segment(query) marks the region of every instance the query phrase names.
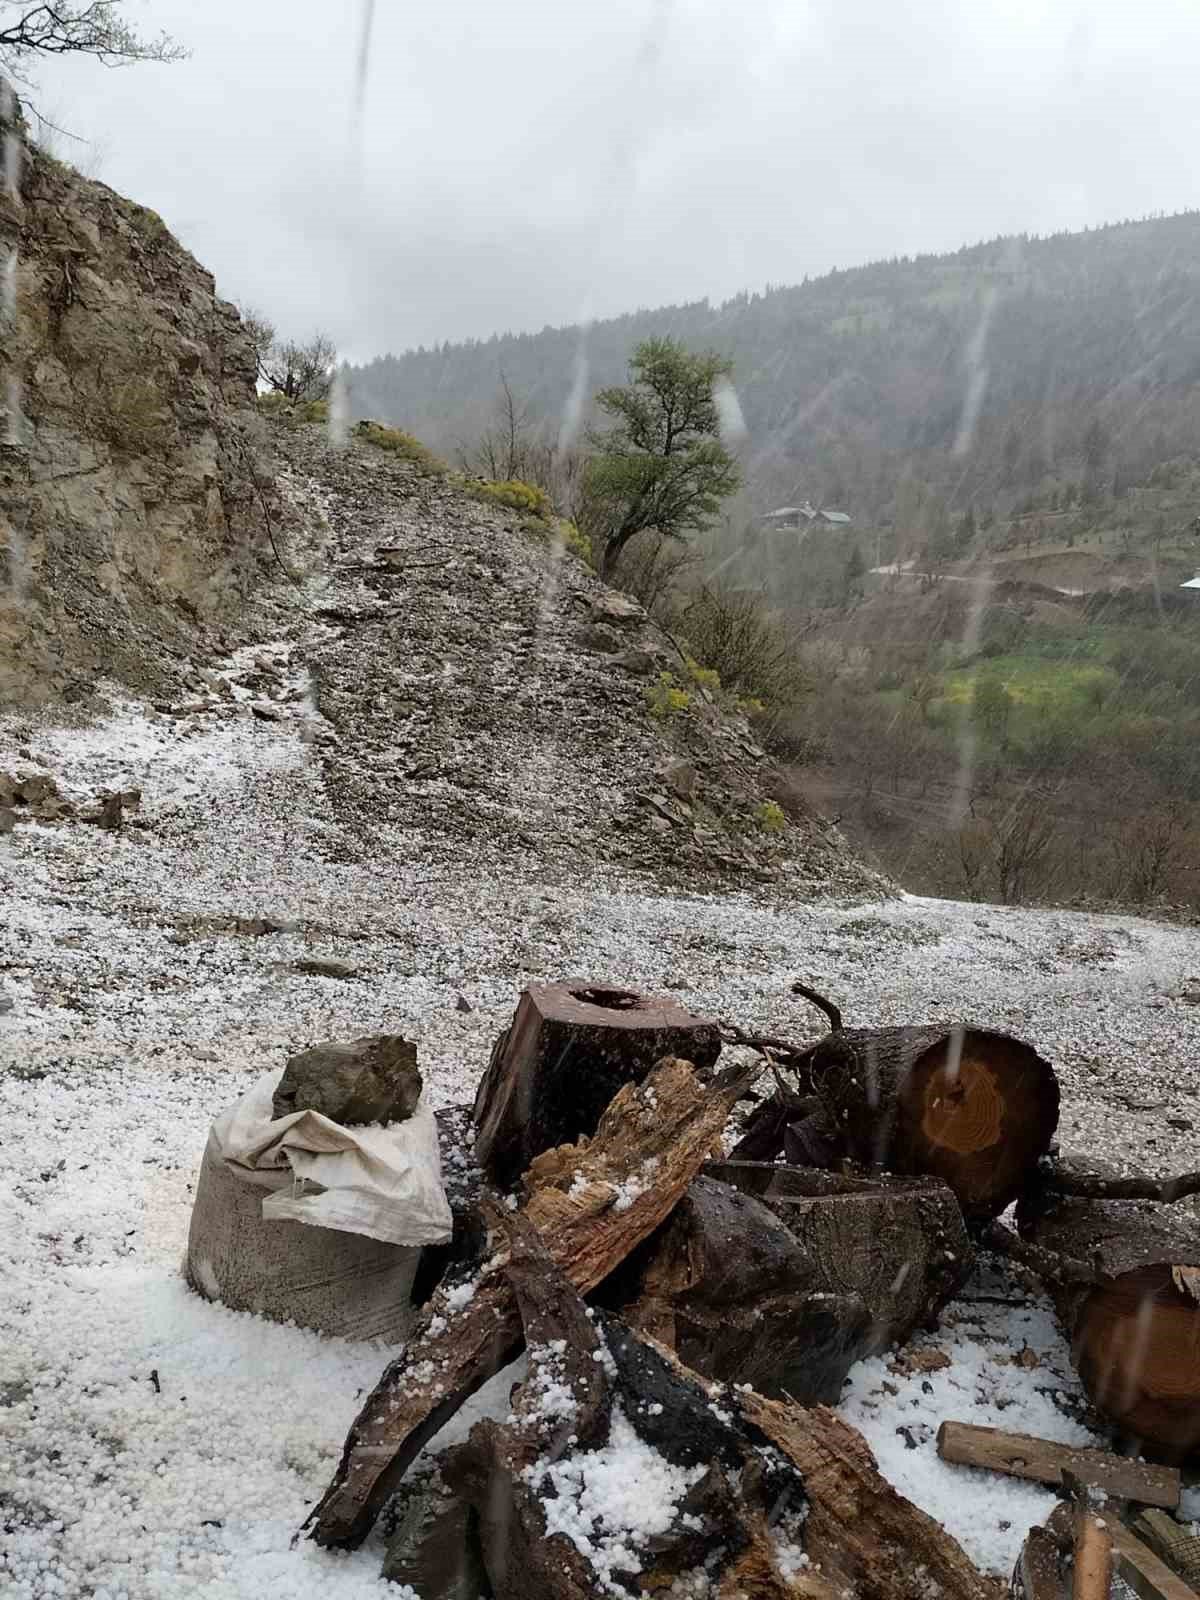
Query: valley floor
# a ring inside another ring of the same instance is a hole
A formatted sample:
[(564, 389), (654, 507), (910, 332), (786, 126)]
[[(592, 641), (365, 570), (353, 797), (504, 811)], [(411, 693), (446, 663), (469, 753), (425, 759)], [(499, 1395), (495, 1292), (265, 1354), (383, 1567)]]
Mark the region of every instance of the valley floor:
[[(414, 1037), (434, 1104), (467, 1101), (523, 983), (567, 973), (677, 993), (694, 1010), (796, 1038), (818, 1028), (788, 992), (797, 976), (831, 994), (854, 1024), (959, 1016), (1028, 1036), (1054, 1062), (1064, 1084), (1063, 1146), (1164, 1172), (1198, 1165), (1200, 1008), (1200, 945), (1194, 932), (1124, 917), (1025, 911), (906, 898), (854, 904), (789, 902), (770, 892), (683, 895), (561, 866), (524, 874), (396, 838), (376, 860), (344, 847), (321, 775), (302, 674), (277, 721), (249, 713), (245, 651), (219, 667), (235, 687), (233, 715), (184, 719), (114, 699), (110, 713), (74, 727), (11, 717), (0, 723), (0, 768), (44, 766), (80, 798), (114, 787), (143, 789), (139, 824), (111, 834), (82, 822), (25, 823), (0, 844), (0, 996), (0, 1155), (0, 1588), (17, 1600), (291, 1596), (398, 1597), (378, 1576), (379, 1546), (341, 1557), (290, 1540), (326, 1482), (360, 1398), (385, 1364), (384, 1350), (265, 1324), (197, 1300), (179, 1278), (195, 1174), (211, 1118), (290, 1052), (324, 1038), (390, 1030)], [(1084, 1441), (1087, 1420), (1046, 1307), (1015, 1310), (976, 1300), (973, 1284), (930, 1341), (953, 1357), (948, 1368), (888, 1374), (900, 1395), (882, 1398), (883, 1361), (855, 1369), (843, 1404), (895, 1483), (948, 1525), (980, 1562), (1003, 1573), (1049, 1494), (940, 1465), (932, 1441), (942, 1415)], [(290, 965), (302, 956), (337, 958), (357, 971), (349, 980), (299, 975)], [(264, 648), (288, 681), (290, 643)], [(1025, 1342), (1037, 1356), (1030, 1370), (1010, 1359)]]

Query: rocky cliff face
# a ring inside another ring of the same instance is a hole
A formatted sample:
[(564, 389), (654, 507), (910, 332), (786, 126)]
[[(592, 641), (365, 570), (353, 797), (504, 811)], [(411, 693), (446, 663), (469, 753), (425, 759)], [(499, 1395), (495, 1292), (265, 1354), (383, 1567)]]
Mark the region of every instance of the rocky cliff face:
[(213, 278), (174, 240), (159, 217), (26, 145), (12, 112), (5, 132), (17, 157), (7, 184), (0, 175), (0, 704), (84, 698), (98, 677), (116, 678), (153, 692), (171, 681), (173, 661), (186, 656), (205, 619), (237, 607), (260, 559), (261, 505), (249, 436), (255, 387), (253, 351), (235, 308), (217, 297)]

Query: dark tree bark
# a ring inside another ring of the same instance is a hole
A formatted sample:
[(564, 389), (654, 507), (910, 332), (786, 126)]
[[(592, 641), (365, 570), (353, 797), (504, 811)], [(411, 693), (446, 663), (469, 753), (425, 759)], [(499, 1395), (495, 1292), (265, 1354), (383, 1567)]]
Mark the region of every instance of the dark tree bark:
[(542, 1151), (593, 1133), (604, 1109), (623, 1084), (642, 1081), (656, 1061), (670, 1055), (690, 1060), (703, 1071), (715, 1065), (722, 1044), (717, 1024), (694, 1017), (669, 997), (653, 997), (582, 980), (530, 986), (522, 993), (512, 1024), (498, 1039), (475, 1100), (476, 1158), (493, 1181), (506, 1186)]
[(872, 1347), (872, 1317), (860, 1294), (830, 1293), (816, 1264), (778, 1216), (763, 1203), (725, 1184), (703, 1177), (696, 1179), (666, 1225), (651, 1240), (632, 1301), (620, 1309), (631, 1326), (676, 1352), (683, 1363), (707, 1378), (750, 1383), (763, 1393), (788, 1395), (800, 1404), (837, 1401), (849, 1367)]
[(958, 1205), (948, 1188), (935, 1180), (855, 1180), (817, 1171), (729, 1161), (711, 1164), (692, 1185), (667, 1224), (639, 1252), (640, 1274), (621, 1311), (634, 1326), (673, 1349), (688, 1366), (708, 1377), (749, 1383), (765, 1394), (786, 1394), (799, 1403), (835, 1402), (852, 1363), (906, 1338), (918, 1324), (929, 1326), (970, 1270), (974, 1255)]

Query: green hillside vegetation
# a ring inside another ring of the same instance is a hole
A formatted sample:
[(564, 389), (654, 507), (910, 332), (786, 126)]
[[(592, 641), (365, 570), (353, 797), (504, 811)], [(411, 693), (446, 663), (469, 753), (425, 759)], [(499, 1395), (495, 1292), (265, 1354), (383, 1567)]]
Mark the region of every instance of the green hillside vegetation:
[[(733, 300), (649, 310), (595, 325), (440, 347), (382, 359), (349, 374), (354, 409), (403, 425), (488, 478), (519, 478), (539, 487), (593, 546), (587, 488), (599, 414), (593, 397), (570, 449), (555, 442), (581, 371), (591, 395), (623, 378), (635, 343), (653, 336), (730, 363), (747, 432), (737, 451), (744, 489), (680, 544), (643, 532), (621, 555), (614, 579), (639, 597), (755, 719), (760, 737), (784, 766), (778, 802), (836, 815), (854, 843), (913, 891), (991, 899), (1151, 904), (1194, 916), (1200, 904), (1200, 593), (1179, 588), (1200, 568), (1200, 212), (1051, 237), (998, 240), (944, 256), (887, 262)], [(850, 524), (767, 525), (766, 509), (805, 502), (849, 511)], [(648, 689), (651, 714), (671, 716), (693, 686), (673, 680)]]
[(484, 432), (502, 374), (530, 415), (557, 433), (584, 361), (589, 390), (620, 382), (634, 344), (653, 335), (672, 335), (694, 350), (711, 349), (732, 359), (747, 427), (750, 509), (759, 511), (802, 492), (816, 504), (846, 504), (860, 524), (896, 520), (906, 480), (934, 494), (952, 517), (970, 505), (1006, 515), (1051, 478), (1092, 493), (1113, 479), (1144, 482), (1157, 464), (1191, 454), (1200, 431), (1200, 211), (1042, 238), (1003, 238), (945, 255), (886, 261), (711, 305), (707, 301), (638, 312), (592, 325), (448, 344), (382, 358), (348, 373), (354, 412), (398, 422), (443, 452)]

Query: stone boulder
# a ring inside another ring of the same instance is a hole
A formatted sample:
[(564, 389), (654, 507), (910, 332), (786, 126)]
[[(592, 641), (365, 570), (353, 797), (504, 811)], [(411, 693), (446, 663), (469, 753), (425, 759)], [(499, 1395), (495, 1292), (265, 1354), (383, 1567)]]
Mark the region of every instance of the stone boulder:
[(349, 1126), (406, 1120), (416, 1108), (422, 1089), (415, 1045), (399, 1036), (374, 1034), (350, 1041), (318, 1045), (290, 1058), (273, 1096), (273, 1116), (279, 1118), (304, 1110), (314, 1110), (341, 1124)]

